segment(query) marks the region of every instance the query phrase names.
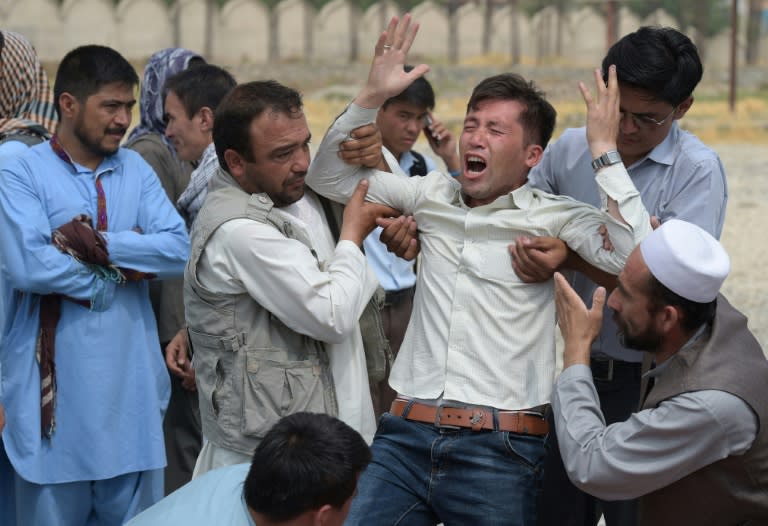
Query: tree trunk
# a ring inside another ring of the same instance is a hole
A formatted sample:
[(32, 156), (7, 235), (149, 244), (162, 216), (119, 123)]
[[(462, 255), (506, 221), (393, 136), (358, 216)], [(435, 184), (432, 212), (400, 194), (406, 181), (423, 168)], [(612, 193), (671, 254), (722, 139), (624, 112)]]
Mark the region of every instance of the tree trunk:
[(212, 56), (213, 46), (213, 33), (214, 11), (215, 7), (214, 4), (214, 0), (205, 0), (204, 40), (203, 45), (203, 54), (207, 60), (210, 60)]
[(520, 63), (520, 47), (519, 24), (519, 17), (518, 0), (510, 0), (510, 50), (511, 64), (516, 65)]
[(309, 61), (313, 59), (315, 50), (314, 47), (314, 26), (316, 11), (309, 3), (305, 2), (304, 5), (304, 60)]
[(268, 18), (269, 22), (268, 45), (268, 62), (275, 63), (280, 60), (279, 43), (280, 36), (279, 27), (279, 21), (278, 6), (276, 2), (269, 10)]
[(459, 7), (459, 0), (448, 0), (448, 59), (451, 64), (457, 64), (459, 60), (459, 36), (457, 12)]
[(353, 63), (357, 62), (359, 58), (359, 41), (358, 32), (359, 22), (361, 18), (360, 9), (355, 5), (351, 3), (349, 5), (349, 51), (348, 62)]
[(171, 19), (172, 27), (172, 41), (174, 47), (182, 47), (181, 42), (181, 0), (176, 0), (173, 4), (170, 15)]
[(750, 65), (756, 65), (760, 59), (759, 54), (761, 31), (761, 26), (762, 4), (761, 0), (749, 0), (749, 4), (746, 31), (746, 56), (745, 54), (746, 63)]
[(618, 15), (618, 8), (616, 0), (608, 0), (606, 4), (606, 49), (609, 49), (618, 39), (618, 28), (619, 24)]
[(556, 17), (557, 15), (556, 24), (555, 56), (559, 57), (563, 57), (563, 31), (565, 15), (565, 7), (564, 2), (561, 0), (557, 2)]
[(494, 0), (484, 0), (483, 24), (482, 45), (482, 50), (483, 54), (488, 55), (491, 50), (491, 39), (494, 5)]

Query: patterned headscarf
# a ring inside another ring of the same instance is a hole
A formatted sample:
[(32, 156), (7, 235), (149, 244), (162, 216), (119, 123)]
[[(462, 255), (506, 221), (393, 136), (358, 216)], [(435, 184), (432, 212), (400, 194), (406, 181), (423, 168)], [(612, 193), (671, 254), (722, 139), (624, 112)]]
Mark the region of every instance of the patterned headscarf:
[(141, 86), (140, 103), (140, 122), (129, 136), (129, 141), (151, 132), (159, 133), (166, 144), (175, 156), (175, 151), (164, 135), (166, 127), (163, 117), (164, 113), (163, 86), (168, 78), (186, 69), (192, 59), (204, 60), (200, 55), (183, 48), (167, 48), (153, 54), (146, 65)]
[(48, 137), (55, 132), (57, 117), (54, 104), (54, 97), (45, 72), (31, 43), (20, 34), (5, 30), (2, 31), (3, 44), (0, 54), (0, 136), (15, 132), (27, 132)]

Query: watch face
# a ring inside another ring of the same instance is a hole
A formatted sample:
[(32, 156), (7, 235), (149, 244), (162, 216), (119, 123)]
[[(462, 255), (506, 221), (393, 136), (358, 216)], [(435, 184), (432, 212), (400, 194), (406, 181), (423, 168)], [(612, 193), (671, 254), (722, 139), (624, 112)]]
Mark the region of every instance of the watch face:
[(601, 160), (603, 160), (603, 165), (610, 165), (615, 164), (621, 162), (621, 157), (618, 151), (613, 150), (605, 153), (601, 156)]
[(592, 161), (592, 167), (594, 171), (597, 171), (604, 167), (616, 164), (622, 161), (620, 155), (617, 150), (613, 150), (604, 153), (597, 158)]

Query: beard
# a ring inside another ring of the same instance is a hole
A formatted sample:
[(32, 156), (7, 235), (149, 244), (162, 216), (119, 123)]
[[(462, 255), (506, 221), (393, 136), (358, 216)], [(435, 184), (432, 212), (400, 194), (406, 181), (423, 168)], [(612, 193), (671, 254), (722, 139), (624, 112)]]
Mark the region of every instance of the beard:
[[(304, 195), (306, 187), (304, 183), (306, 172), (298, 174), (285, 181), (284, 186), (284, 191), (273, 193), (269, 193), (270, 198), (275, 206), (275, 207), (282, 208), (300, 200)], [(301, 183), (300, 187), (289, 190), (288, 187), (295, 185), (299, 187), (299, 183)]]
[(620, 343), (625, 347), (639, 351), (656, 352), (660, 349), (662, 340), (661, 335), (656, 332), (653, 328), (648, 327), (641, 331), (632, 333), (626, 323), (614, 314), (614, 320), (618, 328), (617, 336)]
[(119, 148), (119, 140), (114, 147), (106, 146), (102, 144), (103, 139), (111, 134), (116, 133), (125, 134), (126, 130), (122, 128), (109, 128), (105, 129), (102, 135), (98, 138), (89, 133), (83, 124), (82, 119), (80, 119), (75, 123), (74, 130), (74, 134), (85, 150), (86, 149), (96, 156), (105, 157), (109, 156), (117, 152)]

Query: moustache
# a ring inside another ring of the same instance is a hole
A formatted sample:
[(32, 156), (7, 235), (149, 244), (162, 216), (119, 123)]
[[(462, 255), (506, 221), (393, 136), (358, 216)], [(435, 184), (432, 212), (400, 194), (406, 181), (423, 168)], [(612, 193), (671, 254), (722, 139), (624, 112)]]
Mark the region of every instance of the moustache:
[(306, 176), (307, 172), (300, 172), (302, 173), (295, 174), (291, 177), (285, 181), (285, 186), (289, 186), (299, 182), (303, 182)]

